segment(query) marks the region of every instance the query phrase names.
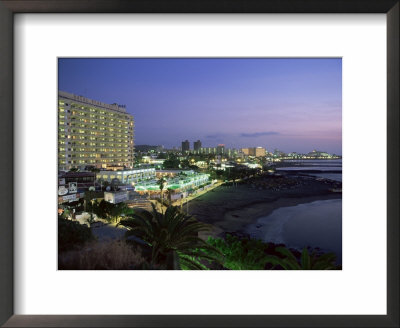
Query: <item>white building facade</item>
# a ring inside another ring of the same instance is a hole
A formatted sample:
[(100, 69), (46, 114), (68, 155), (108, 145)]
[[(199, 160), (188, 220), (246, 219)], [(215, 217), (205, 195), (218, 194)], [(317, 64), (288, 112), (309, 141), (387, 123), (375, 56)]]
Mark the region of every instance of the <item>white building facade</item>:
[(137, 183), (141, 181), (155, 179), (156, 175), (155, 168), (147, 168), (145, 169), (137, 169), (113, 171), (100, 171), (97, 175), (97, 180), (102, 179), (103, 181), (107, 181), (111, 183), (114, 179), (118, 179), (121, 184), (133, 184)]
[(68, 170), (75, 167), (80, 168), (87, 166), (94, 166), (100, 168), (106, 168), (109, 166), (119, 166), (132, 167), (134, 158), (134, 120), (132, 115), (127, 112), (125, 106), (114, 104), (107, 104), (80, 96), (61, 91), (59, 91), (58, 98), (58, 162), (59, 170)]

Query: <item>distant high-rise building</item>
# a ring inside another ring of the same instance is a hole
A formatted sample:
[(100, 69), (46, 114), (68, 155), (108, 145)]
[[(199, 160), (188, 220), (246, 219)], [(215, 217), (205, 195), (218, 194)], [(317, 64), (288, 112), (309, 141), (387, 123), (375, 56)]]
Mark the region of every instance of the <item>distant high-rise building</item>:
[(254, 156), (257, 157), (261, 157), (266, 156), (266, 149), (261, 147), (258, 147), (254, 148)]
[(242, 148), (241, 151), (244, 155), (249, 155), (249, 148)]
[(217, 147), (217, 151), (215, 152), (219, 155), (223, 155), (225, 152), (225, 146), (224, 144), (219, 144)]
[(238, 155), (238, 151), (234, 148), (229, 148), (225, 150), (226, 153), (229, 158), (236, 157)]
[(182, 153), (189, 152), (190, 148), (190, 144), (188, 140), (186, 140), (182, 142)]
[(242, 148), (241, 150), (244, 155), (259, 157), (265, 156), (266, 154), (266, 149), (262, 147), (251, 147), (249, 148)]
[(202, 147), (199, 152), (199, 153), (204, 154), (216, 154), (216, 148), (214, 147), (204, 147), (204, 148)]
[(134, 158), (134, 123), (133, 116), (127, 112), (125, 106), (114, 104), (107, 104), (65, 92), (59, 90), (58, 97), (58, 165), (60, 170), (69, 170), (76, 167), (94, 166), (100, 168), (106, 168), (110, 166), (121, 166), (132, 167)]
[(198, 140), (194, 142), (194, 150), (196, 151), (200, 151), (200, 150), (202, 146), (201, 142), (202, 141)]

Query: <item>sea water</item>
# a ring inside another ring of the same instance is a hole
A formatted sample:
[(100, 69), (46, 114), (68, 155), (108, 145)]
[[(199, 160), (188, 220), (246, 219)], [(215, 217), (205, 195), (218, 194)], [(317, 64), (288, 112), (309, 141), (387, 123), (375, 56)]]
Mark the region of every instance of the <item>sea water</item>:
[(342, 263), (342, 199), (334, 199), (332, 200), (324, 200), (301, 204), (294, 206), (280, 208), (273, 211), (270, 215), (260, 218), (256, 223), (249, 226), (245, 231), (253, 238), (260, 239), (265, 242), (282, 243), (287, 247), (301, 250), (305, 247), (318, 248), (325, 252), (332, 252), (336, 254), (338, 264)]
[[(314, 177), (324, 178), (337, 181), (342, 182), (342, 159), (338, 159), (334, 160), (290, 160), (285, 162), (293, 164), (294, 163), (299, 165), (295, 166), (281, 167), (277, 168), (277, 171), (283, 170), (284, 171), (302, 171), (303, 174), (307, 174), (307, 171), (318, 170), (322, 173), (309, 173), (310, 176), (316, 176)], [(329, 173), (323, 173), (323, 171), (329, 171)]]

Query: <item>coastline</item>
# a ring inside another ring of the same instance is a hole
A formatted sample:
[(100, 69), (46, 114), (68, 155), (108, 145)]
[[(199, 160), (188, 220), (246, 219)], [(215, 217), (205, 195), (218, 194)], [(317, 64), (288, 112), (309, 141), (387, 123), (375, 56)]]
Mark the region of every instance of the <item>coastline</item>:
[[(253, 188), (252, 182), (237, 186), (220, 186), (213, 191), (203, 195), (189, 202), (189, 213), (199, 220), (212, 226), (212, 232), (207, 234), (201, 234), (205, 237), (210, 236), (218, 236), (224, 233), (231, 233), (242, 234), (248, 225), (256, 223), (260, 217), (264, 217), (270, 214), (275, 210), (282, 207), (288, 207), (320, 200), (341, 199), (342, 197), (341, 193), (334, 193), (329, 190), (333, 184), (328, 180), (320, 180), (301, 177), (295, 177), (296, 186), (277, 190)], [(262, 177), (252, 181), (259, 182)], [(293, 177), (287, 178), (285, 175), (284, 179), (293, 179)]]
[(275, 210), (284, 207), (290, 207), (321, 200), (340, 199), (342, 197), (336, 194), (332, 194), (330, 195), (320, 195), (297, 198), (281, 198), (275, 201), (268, 203), (260, 203), (227, 212), (224, 216), (224, 220), (222, 224), (217, 225), (225, 231), (229, 231), (222, 228), (226, 228), (231, 227), (232, 231), (242, 233), (246, 227), (250, 224), (256, 223), (258, 219), (270, 215)]

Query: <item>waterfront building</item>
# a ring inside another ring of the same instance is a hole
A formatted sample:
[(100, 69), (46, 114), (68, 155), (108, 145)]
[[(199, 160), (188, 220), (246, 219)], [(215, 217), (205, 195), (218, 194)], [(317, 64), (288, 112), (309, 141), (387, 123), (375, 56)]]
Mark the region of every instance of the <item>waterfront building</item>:
[(287, 154), (287, 157), (295, 159), (300, 158), (301, 158), (301, 155), (296, 152), (291, 152)]
[(157, 179), (164, 177), (165, 178), (171, 178), (176, 176), (185, 171), (181, 170), (182, 169), (163, 169), (161, 170), (156, 170), (155, 174)]
[(80, 96), (65, 92), (59, 90), (58, 97), (58, 162), (60, 170), (69, 170), (75, 167), (83, 168), (90, 165), (99, 168), (106, 168), (109, 166), (119, 166), (132, 167), (134, 158), (134, 121), (133, 116), (126, 111), (126, 107), (118, 104), (107, 104)]
[[(165, 175), (167, 181), (166, 182), (164, 190), (172, 190), (176, 192), (194, 189), (199, 187), (209, 182), (209, 174), (197, 173), (192, 170), (186, 171), (180, 171), (180, 174), (170, 175)], [(136, 184), (135, 185), (135, 191), (140, 193), (147, 192), (152, 192), (159, 193), (160, 189), (156, 179), (151, 179), (153, 180), (142, 181)]]
[(249, 163), (245, 162), (247, 163), (243, 163), (244, 165), (251, 169), (259, 168), (263, 167), (259, 164), (255, 163)]
[(189, 152), (190, 148), (190, 144), (188, 140), (186, 140), (182, 142), (182, 154), (186, 152)]
[(200, 150), (202, 145), (200, 140), (198, 140), (194, 142), (194, 151), (199, 152)]
[(97, 180), (107, 181), (111, 183), (114, 179), (118, 179), (121, 184), (128, 184), (137, 183), (144, 180), (154, 179), (156, 176), (155, 172), (155, 168), (141, 168), (137, 169), (130, 169), (115, 171), (101, 171), (97, 173)]
[(327, 158), (332, 156), (326, 152), (314, 150), (313, 151), (308, 153), (307, 156), (313, 158)]

